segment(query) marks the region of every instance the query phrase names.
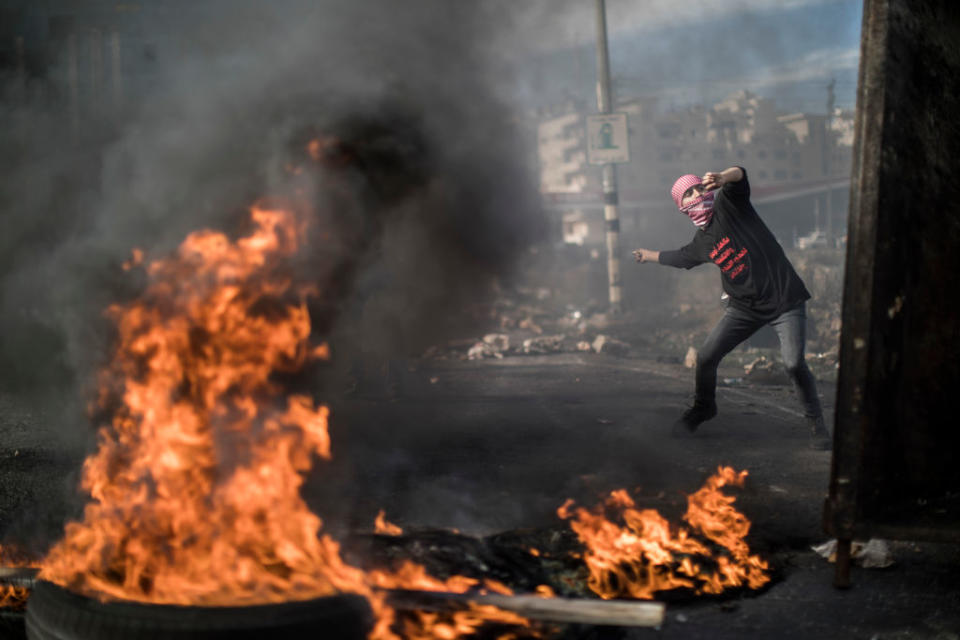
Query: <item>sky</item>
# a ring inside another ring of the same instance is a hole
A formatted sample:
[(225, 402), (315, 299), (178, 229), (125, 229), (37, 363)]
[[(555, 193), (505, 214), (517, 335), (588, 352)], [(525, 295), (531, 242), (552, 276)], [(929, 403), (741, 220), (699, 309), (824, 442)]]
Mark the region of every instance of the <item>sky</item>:
[[(606, 3), (612, 76), (616, 98), (658, 94), (665, 107), (716, 101), (741, 88), (774, 98), (784, 110), (825, 112), (827, 83), (834, 77), (837, 107), (854, 108), (862, 11), (862, 2), (853, 0), (651, 0), (644, 1), (610, 0)], [(595, 3), (591, 0), (529, 0), (512, 9), (513, 28), (506, 37), (515, 41), (496, 45), (515, 52), (519, 41), (529, 64), (518, 65), (517, 96), (532, 104), (544, 105), (571, 97), (585, 97), (595, 104)]]

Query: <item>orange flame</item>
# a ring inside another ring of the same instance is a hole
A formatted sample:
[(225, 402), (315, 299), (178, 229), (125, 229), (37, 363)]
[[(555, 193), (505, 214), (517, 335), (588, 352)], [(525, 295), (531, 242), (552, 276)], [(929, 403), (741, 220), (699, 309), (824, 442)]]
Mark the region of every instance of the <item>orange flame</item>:
[[(592, 511), (582, 508), (571, 511), (572, 499), (565, 502), (558, 510), (559, 517), (570, 520), (570, 525), (587, 548), (584, 559), (589, 571), (588, 587), (603, 598), (627, 597), (650, 600), (656, 592), (684, 587), (699, 593), (719, 593), (730, 587), (746, 585), (755, 589), (769, 581), (766, 562), (751, 554), (744, 539), (749, 530), (750, 522), (731, 505), (736, 499), (719, 492), (724, 485), (742, 486), (747, 472), (737, 473), (729, 467), (720, 467), (702, 488), (688, 498), (688, 508), (684, 518), (696, 532), (724, 548), (729, 553), (714, 556), (707, 545), (692, 537), (692, 532), (685, 528), (672, 528), (667, 520), (653, 509), (638, 510), (625, 490), (612, 491), (604, 504)], [(605, 510), (617, 511), (623, 525), (606, 518)], [(717, 567), (712, 570), (703, 564), (708, 560)]]
[[(305, 226), (290, 208), (256, 206), (251, 209), (252, 233), (233, 241), (222, 233), (207, 230), (190, 233), (174, 256), (147, 265), (148, 286), (139, 299), (108, 309), (117, 326), (118, 344), (111, 362), (101, 375), (98, 406), (112, 418), (99, 431), (99, 449), (84, 462), (82, 486), (92, 495), (81, 522), (68, 523), (64, 536), (43, 561), (40, 577), (90, 596), (182, 605), (239, 605), (309, 599), (347, 591), (367, 596), (378, 619), (370, 638), (394, 639), (395, 612), (385, 604), (384, 588), (466, 591), (478, 581), (458, 576), (442, 581), (429, 577), (421, 566), (408, 563), (396, 571), (365, 572), (342, 561), (338, 543), (320, 532), (323, 523), (300, 498), (299, 488), (315, 457), (331, 458), (327, 408), (302, 395), (287, 395), (272, 375), (298, 372), (309, 360), (329, 358), (328, 345), (309, 345), (311, 326), (305, 300), (317, 293), (314, 287), (296, 282), (288, 259), (296, 255)], [(487, 610), (402, 622), (405, 630), (430, 636), (470, 628), (492, 617), (523, 623), (516, 615)]]
[(65, 537), (45, 559), (41, 577), (90, 594), (152, 602), (216, 604), (277, 601), (316, 597), (354, 588), (363, 581), (362, 573), (341, 562), (335, 541), (317, 535), (322, 523), (299, 498), (300, 476), (312, 466), (311, 455), (329, 459), (328, 410), (304, 396), (285, 396), (269, 376), (277, 371), (296, 371), (313, 355), (308, 345), (310, 324), (305, 302), (309, 288), (295, 286), (282, 261), (296, 251), (301, 227), (290, 210), (253, 207), (254, 232), (232, 243), (224, 234), (205, 230), (190, 234), (174, 257), (149, 264), (150, 284), (141, 299), (109, 309), (118, 326), (119, 345), (101, 384), (100, 405), (117, 404), (111, 424), (100, 429), (100, 449), (84, 463), (83, 487), (93, 496), (81, 522), (68, 524)]
[(553, 588), (548, 585), (542, 585), (538, 585), (535, 589), (535, 595), (545, 598), (552, 598), (557, 596)]
[(131, 257), (121, 265), (124, 271), (128, 271), (142, 264), (144, 257), (143, 249), (135, 248), (131, 250)]
[[(31, 592), (29, 587), (10, 584), (0, 584), (0, 609), (6, 609), (16, 611), (21, 611), (25, 608)], [(38, 563), (21, 550), (16, 548), (0, 546), (0, 563), (6, 568), (38, 567)]]
[(17, 611), (25, 609), (30, 593), (30, 588), (14, 585), (4, 584), (0, 586), (0, 609), (5, 609)]
[[(402, 620), (402, 637), (408, 640), (426, 640), (434, 638), (453, 638), (474, 634), (485, 624), (492, 622), (524, 628), (525, 637), (538, 637), (537, 629), (529, 629), (530, 621), (517, 614), (493, 606), (468, 603), (465, 610), (440, 613), (421, 611), (416, 611)], [(396, 571), (388, 572), (375, 570), (368, 573), (368, 578), (373, 585), (382, 589), (392, 589), (396, 588), (458, 593), (464, 593), (478, 585), (478, 580), (462, 576), (453, 576), (443, 582), (427, 574), (423, 566), (406, 561)], [(498, 581), (487, 579), (479, 593), (490, 591), (512, 596), (513, 591)], [(394, 622), (396, 616), (392, 611), (379, 622), (389, 621), (388, 626)]]
[(378, 534), (394, 536), (402, 535), (403, 531), (402, 528), (386, 520), (384, 510), (380, 510), (375, 520), (375, 532)]

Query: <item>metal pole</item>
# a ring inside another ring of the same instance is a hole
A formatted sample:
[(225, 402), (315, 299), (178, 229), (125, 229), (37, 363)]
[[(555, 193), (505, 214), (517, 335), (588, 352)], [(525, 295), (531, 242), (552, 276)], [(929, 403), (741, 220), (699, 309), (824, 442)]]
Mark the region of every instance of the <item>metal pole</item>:
[[(825, 123), (824, 138), (825, 156), (824, 171), (825, 177), (829, 183), (833, 176), (833, 162), (834, 140), (832, 128), (833, 113), (835, 102), (835, 79), (832, 78), (827, 87), (827, 111)], [(825, 204), (826, 215), (825, 234), (827, 242), (830, 247), (834, 246), (833, 236), (832, 187), (828, 186), (826, 193)]]
[[(615, 314), (621, 312), (621, 289), (620, 268), (618, 198), (616, 165), (609, 163), (602, 166), (602, 179), (607, 252), (610, 312)], [(605, 0), (596, 0), (597, 50), (597, 100), (600, 113), (611, 113), (612, 103), (605, 9)]]

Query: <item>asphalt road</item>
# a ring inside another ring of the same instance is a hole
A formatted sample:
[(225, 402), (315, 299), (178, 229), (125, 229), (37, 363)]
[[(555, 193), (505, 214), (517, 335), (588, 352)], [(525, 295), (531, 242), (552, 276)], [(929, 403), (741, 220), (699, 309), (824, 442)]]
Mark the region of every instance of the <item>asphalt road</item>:
[[(830, 453), (808, 450), (806, 429), (791, 387), (728, 385), (719, 389), (720, 414), (689, 438), (673, 438), (669, 428), (691, 398), (692, 373), (681, 365), (660, 363), (651, 357), (618, 358), (591, 354), (561, 354), (480, 361), (417, 361), (404, 374), (401, 394), (391, 399), (378, 391), (330, 397), (333, 461), (319, 465), (308, 477), (303, 493), (334, 536), (370, 529), (377, 511), (384, 508), (389, 520), (407, 529), (444, 528), (479, 536), (519, 529), (559, 526), (556, 508), (569, 498), (590, 506), (605, 492), (622, 487), (634, 489), (642, 506), (656, 508), (673, 520), (682, 511), (685, 494), (695, 491), (720, 464), (749, 471), (746, 487), (736, 492), (738, 508), (754, 523), (748, 541), (776, 565), (776, 582), (758, 594), (741, 594), (732, 599), (670, 603), (665, 624), (659, 630), (578, 629), (578, 637), (725, 639), (729, 638), (960, 639), (960, 554), (954, 546), (900, 542), (891, 544), (895, 562), (889, 569), (854, 569), (852, 589), (838, 592), (831, 585), (833, 567), (809, 548), (825, 540), (820, 517), (828, 482)], [(83, 447), (63, 447), (41, 413), (22, 410), (14, 399), (6, 399), (0, 409), (0, 532), (3, 540), (42, 549), (81, 503), (74, 496)], [(833, 414), (833, 388), (825, 383), (820, 389), (828, 416)]]

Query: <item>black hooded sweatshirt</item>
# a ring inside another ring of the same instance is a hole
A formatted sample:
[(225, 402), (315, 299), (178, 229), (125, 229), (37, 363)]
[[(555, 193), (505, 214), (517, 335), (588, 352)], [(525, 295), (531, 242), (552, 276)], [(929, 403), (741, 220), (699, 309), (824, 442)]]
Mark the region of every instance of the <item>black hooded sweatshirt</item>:
[(750, 190), (746, 170), (741, 167), (744, 176), (740, 181), (727, 183), (716, 193), (713, 217), (707, 225), (699, 229), (690, 243), (680, 249), (660, 252), (660, 264), (687, 269), (712, 261), (720, 269), (723, 289), (730, 297), (730, 304), (760, 320), (771, 320), (809, 299), (810, 295), (773, 234), (760, 218), (749, 200)]

